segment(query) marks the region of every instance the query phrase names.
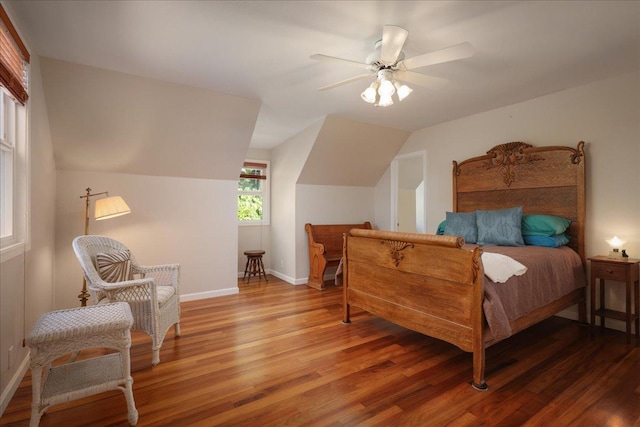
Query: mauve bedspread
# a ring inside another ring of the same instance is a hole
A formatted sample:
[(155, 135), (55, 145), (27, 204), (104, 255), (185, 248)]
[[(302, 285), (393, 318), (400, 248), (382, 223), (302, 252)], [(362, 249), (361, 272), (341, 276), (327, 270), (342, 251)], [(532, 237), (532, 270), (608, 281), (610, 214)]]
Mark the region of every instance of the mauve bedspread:
[[(586, 278), (582, 263), (578, 254), (569, 247), (552, 248), (533, 246), (517, 247), (495, 246), (484, 246), (483, 251), (488, 252), (499, 253), (510, 257), (521, 263), (527, 267), (527, 272), (521, 276), (514, 276), (504, 283), (495, 283), (485, 276), (484, 288), (485, 296), (483, 307), (489, 328), (490, 334), (484, 340), (492, 338), (498, 340), (510, 336), (512, 332), (509, 321), (516, 319), (563, 296), (578, 288), (586, 286)], [(475, 245), (465, 245), (466, 248), (472, 249)]]

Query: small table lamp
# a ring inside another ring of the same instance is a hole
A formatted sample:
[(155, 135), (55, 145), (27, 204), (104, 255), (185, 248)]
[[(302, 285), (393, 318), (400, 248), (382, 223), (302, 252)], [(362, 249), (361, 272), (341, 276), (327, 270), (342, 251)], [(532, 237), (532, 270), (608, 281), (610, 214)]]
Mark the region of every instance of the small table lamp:
[[(620, 251), (622, 247), (622, 246), (627, 242), (620, 239), (616, 236), (614, 236), (614, 237), (610, 239), (606, 239), (606, 242), (610, 245), (612, 249), (609, 253), (609, 257), (612, 258), (620, 258), (622, 257), (622, 253)], [(624, 252), (624, 249), (621, 250)]]
[[(84, 228), (84, 235), (89, 235), (89, 213), (90, 197), (105, 195), (108, 197), (96, 200), (94, 215), (95, 220), (101, 220), (113, 218), (123, 215), (129, 214), (131, 211), (125, 201), (119, 196), (115, 196), (109, 197), (108, 192), (94, 193), (93, 195), (90, 188), (86, 188), (86, 194), (79, 197), (86, 199), (84, 214), (85, 225)], [(81, 306), (86, 306), (89, 295), (86, 286), (86, 280), (83, 276), (83, 283), (81, 292), (78, 296), (81, 302)]]

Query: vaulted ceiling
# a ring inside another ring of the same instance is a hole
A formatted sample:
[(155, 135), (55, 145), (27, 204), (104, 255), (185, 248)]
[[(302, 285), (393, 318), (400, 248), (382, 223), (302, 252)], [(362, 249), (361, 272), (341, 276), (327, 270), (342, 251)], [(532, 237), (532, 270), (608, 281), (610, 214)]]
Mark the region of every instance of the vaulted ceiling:
[[(427, 126), (522, 101), (611, 76), (638, 70), (640, 53), (640, 2), (634, 1), (226, 1), (8, 1), (33, 52), (41, 56), (256, 100), (259, 110), (249, 138), (251, 147), (269, 149), (327, 115), (410, 132)], [(319, 53), (363, 62), (379, 38), (384, 24), (398, 25), (410, 31), (404, 50), (407, 58), (463, 42), (472, 42), (476, 52), (472, 58), (421, 68), (419, 72), (446, 79), (448, 83), (425, 88), (417, 87), (407, 99), (388, 108), (377, 108), (360, 100), (360, 94), (369, 82), (364, 80), (319, 93), (317, 88), (357, 75), (360, 71), (336, 64), (313, 62), (308, 56)]]

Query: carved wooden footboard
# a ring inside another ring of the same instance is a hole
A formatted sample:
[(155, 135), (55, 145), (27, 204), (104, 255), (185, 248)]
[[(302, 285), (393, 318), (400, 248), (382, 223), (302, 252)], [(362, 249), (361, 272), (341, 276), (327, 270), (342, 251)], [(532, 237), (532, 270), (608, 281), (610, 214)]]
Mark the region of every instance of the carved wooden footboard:
[(485, 390), (483, 333), (484, 317), (482, 309), (483, 291), (483, 268), (480, 260), (481, 248), (471, 251), (460, 249), (465, 242), (459, 237), (353, 229), (345, 235), (344, 258), (344, 323), (350, 323), (350, 306), (357, 306), (369, 312), (402, 326), (451, 343), (468, 352), (474, 352), (473, 386)]

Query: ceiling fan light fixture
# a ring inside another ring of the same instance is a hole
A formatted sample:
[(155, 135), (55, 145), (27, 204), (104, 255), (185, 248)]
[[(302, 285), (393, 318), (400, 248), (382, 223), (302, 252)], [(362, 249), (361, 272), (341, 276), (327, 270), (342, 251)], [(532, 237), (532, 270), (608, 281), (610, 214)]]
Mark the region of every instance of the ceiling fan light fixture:
[(413, 89), (412, 89), (405, 84), (396, 81), (394, 84), (399, 101), (401, 101), (407, 97), (407, 96), (413, 92)]
[(318, 89), (323, 90), (329, 89), (374, 75), (376, 75), (376, 82), (362, 92), (361, 97), (365, 102), (380, 106), (389, 106), (393, 104), (392, 98), (395, 92), (400, 102), (412, 93), (413, 89), (400, 81), (396, 81), (396, 75), (402, 80), (406, 80), (416, 85), (429, 87), (432, 82), (442, 81), (443, 79), (429, 76), (412, 70), (424, 67), (467, 58), (474, 54), (473, 46), (466, 42), (406, 59), (402, 50), (409, 32), (405, 29), (394, 25), (383, 25), (382, 38), (375, 43), (374, 51), (368, 55), (365, 62), (344, 59), (321, 54), (310, 55), (310, 59), (328, 62), (336, 62), (366, 70), (370, 73), (347, 79)]
[(378, 88), (378, 92), (382, 98), (387, 96), (390, 98), (395, 92), (395, 88), (392, 82), (385, 78), (381, 80), (379, 90)]
[(376, 80), (366, 89), (361, 93), (361, 97), (365, 102), (370, 103), (375, 103), (376, 99), (377, 89), (380, 83)]
[(387, 95), (380, 95), (380, 97), (379, 102), (374, 106), (378, 106), (385, 107), (393, 105), (393, 102), (391, 94)]

